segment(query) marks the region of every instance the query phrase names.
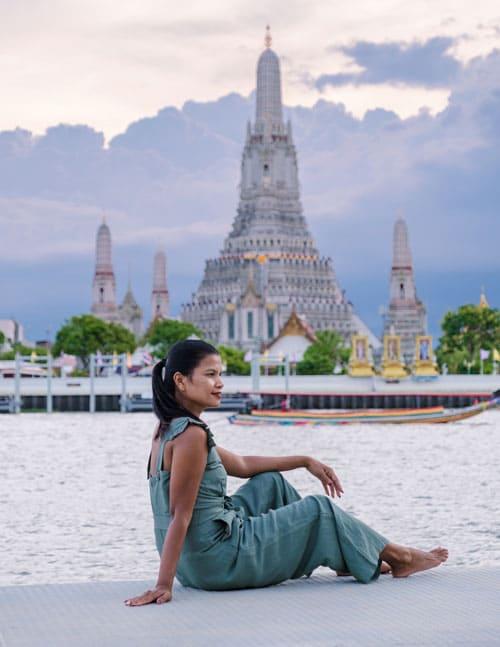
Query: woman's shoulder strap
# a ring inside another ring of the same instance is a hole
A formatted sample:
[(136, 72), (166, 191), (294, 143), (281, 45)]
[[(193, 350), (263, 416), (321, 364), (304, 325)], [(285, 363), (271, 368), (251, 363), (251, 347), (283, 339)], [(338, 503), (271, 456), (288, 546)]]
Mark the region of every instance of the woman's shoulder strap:
[(209, 450), (213, 446), (215, 446), (215, 442), (212, 433), (206, 424), (202, 421), (186, 416), (172, 419), (170, 423), (168, 431), (166, 433), (169, 440), (172, 440), (184, 432), (189, 425), (197, 425), (203, 428), (207, 433), (207, 441)]

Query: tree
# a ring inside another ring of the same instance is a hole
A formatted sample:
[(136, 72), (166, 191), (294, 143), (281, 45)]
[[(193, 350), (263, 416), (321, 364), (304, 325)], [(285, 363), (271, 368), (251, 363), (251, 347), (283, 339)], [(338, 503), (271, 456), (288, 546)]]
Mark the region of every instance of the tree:
[(250, 364), (244, 360), (244, 351), (231, 347), (222, 345), (217, 348), (225, 365), (226, 363), (226, 372), (230, 375), (250, 375)]
[(301, 375), (314, 374), (332, 374), (334, 369), (337, 364), (344, 366), (348, 360), (350, 350), (344, 346), (343, 338), (335, 331), (331, 330), (326, 330), (316, 333), (317, 340), (307, 348), (302, 359), (297, 365), (297, 373)]
[(3, 332), (1, 330), (0, 333), (0, 346), (2, 346), (5, 342), (5, 336)]
[(484, 372), (492, 372), (492, 362), (494, 349), (500, 350), (500, 310), (472, 305), (462, 305), (457, 310), (447, 312), (441, 324), (443, 333), (436, 351), (436, 355), (440, 366), (446, 364), (450, 373), (467, 373), (469, 370), (474, 373), (478, 373), (480, 369), (480, 348), (490, 352), (489, 358), (484, 363)]
[(62, 352), (74, 355), (80, 358), (85, 367), (88, 367), (88, 355), (99, 351), (105, 354), (114, 353), (133, 352), (136, 347), (136, 341), (134, 336), (130, 331), (120, 324), (106, 322), (92, 315), (87, 314), (79, 316), (74, 316), (57, 332), (53, 349), (53, 354), (58, 357)]
[(202, 338), (204, 334), (191, 323), (170, 319), (157, 319), (151, 325), (143, 339), (143, 343), (149, 343), (153, 348), (153, 354), (157, 357), (165, 357), (169, 349), (175, 342), (183, 340), (193, 335)]

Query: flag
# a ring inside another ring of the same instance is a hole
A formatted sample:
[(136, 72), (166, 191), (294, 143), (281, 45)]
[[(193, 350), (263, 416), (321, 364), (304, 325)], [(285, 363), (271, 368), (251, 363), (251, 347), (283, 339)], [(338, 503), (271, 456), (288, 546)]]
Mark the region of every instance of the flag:
[(495, 348), (494, 350), (493, 348), (493, 361), (498, 362), (500, 362), (500, 355), (499, 351)]
[(490, 351), (484, 349), (480, 349), (480, 359), (482, 360), (486, 360), (488, 359), (490, 355)]

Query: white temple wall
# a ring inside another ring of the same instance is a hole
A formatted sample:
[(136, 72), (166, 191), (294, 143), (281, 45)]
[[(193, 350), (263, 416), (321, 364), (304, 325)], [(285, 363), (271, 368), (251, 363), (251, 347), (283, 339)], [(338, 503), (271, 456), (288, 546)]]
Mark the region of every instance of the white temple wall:
[(269, 354), (272, 356), (288, 355), (291, 361), (297, 362), (302, 360), (305, 351), (312, 344), (306, 337), (299, 335), (285, 335), (279, 339), (269, 347)]

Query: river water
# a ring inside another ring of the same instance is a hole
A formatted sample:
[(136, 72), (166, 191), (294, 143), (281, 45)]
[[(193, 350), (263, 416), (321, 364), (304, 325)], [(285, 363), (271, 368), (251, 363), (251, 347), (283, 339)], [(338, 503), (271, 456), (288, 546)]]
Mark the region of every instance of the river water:
[[(4, 415), (0, 417), (0, 585), (87, 581), (91, 580), (156, 579), (159, 559), (154, 544), (146, 468), (154, 422), (152, 414), (55, 414)], [(465, 422), (442, 425), (352, 425), (332, 427), (236, 427), (229, 424), (223, 413), (206, 414), (218, 444), (239, 454), (270, 455), (308, 454), (335, 467), (346, 491), (339, 504), (394, 541), (429, 549), (440, 543), (450, 549), (449, 565), (479, 566), (500, 565), (500, 412), (489, 412)], [(324, 493), (321, 483), (303, 468), (284, 473), (302, 495)], [(227, 493), (232, 494), (243, 481), (229, 477)]]

